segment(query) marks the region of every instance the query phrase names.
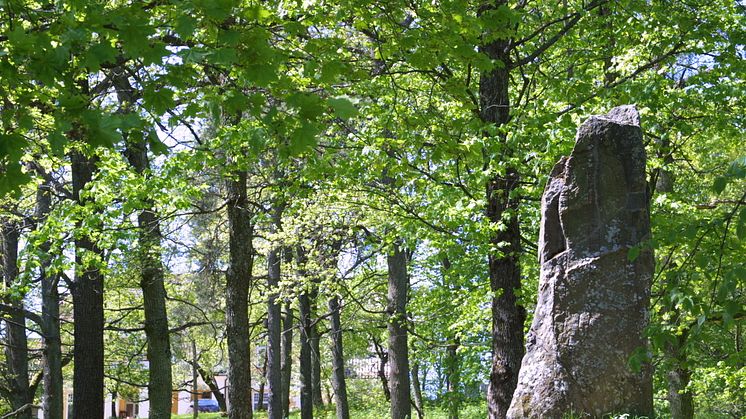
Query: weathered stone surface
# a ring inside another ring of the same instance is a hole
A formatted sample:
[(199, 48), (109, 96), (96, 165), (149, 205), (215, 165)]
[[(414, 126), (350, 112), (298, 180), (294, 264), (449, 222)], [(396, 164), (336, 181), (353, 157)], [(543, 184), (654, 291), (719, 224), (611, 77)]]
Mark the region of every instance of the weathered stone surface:
[(629, 365), (629, 360), (635, 351), (646, 347), (643, 330), (648, 320), (649, 289), (654, 267), (652, 252), (644, 249), (632, 262), (628, 256), (629, 249), (649, 239), (650, 231), (648, 194), (645, 173), (646, 160), (638, 114), (634, 106), (620, 106), (603, 116), (592, 116), (578, 129), (575, 147), (570, 156), (562, 158), (553, 169), (542, 199), (542, 218), (539, 243), (541, 269), (538, 301), (523, 360), (518, 383), (508, 414), (508, 418), (560, 418), (570, 411), (582, 416), (599, 417), (606, 413), (631, 413), (647, 415), (652, 414), (652, 387), (649, 367), (636, 374)]

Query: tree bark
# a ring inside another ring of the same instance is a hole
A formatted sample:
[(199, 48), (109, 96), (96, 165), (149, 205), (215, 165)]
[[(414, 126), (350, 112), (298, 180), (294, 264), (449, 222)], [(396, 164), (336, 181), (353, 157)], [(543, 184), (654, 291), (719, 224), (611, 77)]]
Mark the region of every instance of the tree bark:
[(306, 280), (305, 266), (307, 259), (304, 249), (299, 246), (296, 250), (296, 257), (299, 268), (298, 274), (300, 285), (303, 289), (298, 299), (300, 322), (299, 328), (300, 350), (300, 389), (301, 419), (313, 419), (312, 381), (311, 358), (310, 332), (311, 328), (311, 305), (308, 293), (305, 286), (302, 282)]
[(199, 414), (199, 406), (198, 402), (199, 396), (198, 382), (197, 359), (198, 358), (196, 344), (195, 340), (192, 339), (192, 361), (193, 359), (192, 368), (192, 392), (191, 396), (192, 406), (192, 415), (194, 419), (198, 418)]
[(691, 371), (687, 366), (687, 356), (683, 347), (688, 337), (688, 333), (684, 333), (678, 336), (675, 343), (669, 343), (666, 348), (666, 355), (673, 363), (672, 368), (667, 372), (668, 390), (668, 398), (672, 419), (693, 419), (694, 415), (693, 396), (687, 388), (691, 378)]
[(388, 351), (384, 349), (379, 341), (374, 337), (372, 337), (372, 341), (377, 355), (379, 359), (379, 366), (377, 374), (381, 382), (384, 395), (386, 401), (389, 402), (391, 401), (391, 393), (389, 383), (386, 372), (386, 366), (389, 359), (389, 355)]
[[(23, 312), (23, 297), (17, 298), (5, 297), (10, 305), (19, 309), (5, 314), (5, 351), (11, 407), (13, 411), (17, 411), (29, 403), (33, 402), (33, 396), (29, 390), (28, 363), (28, 343), (25, 324), (26, 318)], [(5, 287), (9, 288), (15, 285), (18, 278), (17, 262), (20, 231), (20, 225), (12, 221), (4, 220), (2, 224), (1, 250), (3, 279)], [(18, 412), (16, 418), (31, 419), (30, 408)]]
[[(268, 419), (280, 419), (283, 415), (282, 399), (283, 400), (281, 353), (281, 315), (280, 306), (277, 301), (277, 294), (275, 290), (278, 286), (281, 278), (281, 266), (280, 255), (281, 247), (273, 246), (270, 250), (267, 257), (268, 267), (268, 286), (270, 290), (268, 301), (268, 346), (267, 350), (268, 366), (267, 380), (270, 388)], [(272, 209), (272, 232), (277, 233), (281, 228), (282, 207), (275, 202)]]
[[(48, 240), (40, 246), (42, 257), (40, 273), (42, 312), (43, 352), (43, 383), (42, 408), (45, 419), (61, 419), (63, 414), (63, 391), (62, 358), (60, 327), (60, 299), (58, 289), (59, 275), (50, 273), (51, 260), (50, 255), (51, 244)], [(39, 186), (37, 191), (36, 214), (37, 222), (41, 224), (45, 221), (51, 209), (51, 202), (50, 185), (46, 183)]]
[(321, 380), (320, 340), (317, 323), (318, 280), (314, 279), (311, 292), (309, 294), (309, 300), (311, 307), (311, 313), (309, 318), (311, 323), (309, 330), (309, 343), (311, 354), (311, 359), (312, 401), (315, 409), (323, 409), (324, 404), (322, 395)]
[(285, 311), (283, 319), (283, 329), (281, 341), (281, 354), (282, 362), (281, 366), (282, 374), (282, 395), (281, 403), (283, 419), (289, 416), (290, 384), (292, 373), (292, 352), (293, 330), (293, 312), (291, 303), (288, 301), (285, 305)]
[(228, 378), (229, 382), (228, 397), (230, 401), (229, 419), (251, 419), (253, 415), (252, 406), (251, 373), (248, 310), (248, 296), (251, 280), (254, 252), (252, 241), (253, 237), (253, 228), (247, 195), (247, 174), (244, 170), (234, 174), (235, 178), (227, 180), (228, 201), (227, 208), (229, 227), (229, 243), (230, 263), (226, 276), (226, 330), (228, 349)]
[[(142, 291), (145, 326), (145, 333), (147, 340), (149, 416), (152, 419), (170, 419), (172, 403), (172, 365), (164, 280), (164, 269), (161, 257), (161, 247), (162, 235), (154, 201), (146, 196), (143, 200), (138, 217), (138, 245), (136, 250), (140, 271), (140, 287)], [(150, 164), (146, 142), (141, 131), (133, 134), (125, 133), (125, 157), (138, 175), (150, 178)], [(125, 76), (117, 76), (115, 82), (121, 108), (131, 110), (135, 99), (132, 86)]]
[[(693, 395), (687, 388), (690, 381), (692, 372), (687, 366), (688, 362), (685, 346), (690, 332), (686, 328), (683, 333), (677, 336), (676, 341), (667, 344), (664, 350), (665, 357), (673, 364), (666, 375), (668, 390), (668, 401), (672, 419), (694, 419)], [(650, 183), (655, 184), (655, 191), (659, 193), (670, 193), (674, 191), (675, 180), (674, 173), (667, 169), (675, 162), (673, 155), (669, 137), (666, 136), (657, 142), (658, 147), (657, 154), (664, 162), (664, 166), (655, 170), (655, 177)], [(680, 315), (673, 315), (673, 319), (681, 319)], [(675, 307), (669, 307), (669, 311), (676, 311)]]
[[(489, 418), (500, 419), (505, 417), (515, 390), (521, 361), (524, 353), (523, 338), (523, 328), (526, 316), (525, 311), (518, 303), (515, 291), (521, 288), (519, 259), (520, 251), (520, 228), (517, 217), (518, 201), (512, 194), (519, 184), (519, 173), (513, 168), (507, 167), (504, 173), (497, 173), (486, 185), (487, 208), (486, 215), (490, 222), (497, 225), (505, 225), (505, 229), (498, 229), (490, 241), (499, 253), (491, 253), (488, 258), (490, 285), (494, 295), (492, 302), (492, 362), (487, 400)], [(501, 38), (483, 44), (479, 49), (497, 63), (494, 68), (481, 74), (479, 90), (480, 102), (480, 117), (484, 122), (499, 127), (507, 123), (510, 117), (509, 78), (511, 39)], [(500, 0), (480, 8), (479, 14), (507, 5), (507, 0)], [(504, 143), (506, 138), (504, 134), (500, 134), (500, 140)]]
[(219, 406), (221, 412), (227, 412), (227, 407), (225, 397), (223, 393), (217, 383), (213, 374), (209, 371), (205, 369), (195, 360), (193, 360), (194, 366), (199, 374), (203, 380), (208, 386), (213, 394)]
[(265, 351), (265, 355), (263, 359), (261, 373), (262, 379), (260, 382), (258, 392), (258, 399), (256, 409), (258, 411), (264, 411), (264, 396), (266, 385), (266, 380), (268, 369), (268, 351)]
[(349, 419), (350, 415), (347, 394), (345, 374), (343, 344), (341, 322), (341, 312), (338, 296), (335, 295), (330, 299), (328, 304), (331, 315), (330, 318), (331, 327), (332, 353), (332, 383), (335, 394), (336, 414), (338, 419)]
[(422, 396), (422, 385), (419, 378), (420, 371), (419, 369), (420, 365), (419, 362), (414, 362), (411, 368), (412, 385), (413, 395), (413, 403), (419, 419), (424, 419), (424, 410)]
[[(104, 341), (103, 337), (104, 321), (103, 303), (104, 285), (104, 277), (97, 263), (104, 263), (104, 255), (89, 234), (82, 234), (75, 239), (75, 276), (71, 291), (73, 301), (74, 333), (73, 357), (74, 361), (73, 384), (73, 419), (94, 419), (103, 417), (104, 395)], [(73, 195), (79, 206), (89, 205), (89, 199), (81, 197), (81, 192), (92, 179), (96, 166), (96, 159), (85, 155), (78, 151), (72, 151), (71, 156)], [(82, 232), (83, 221), (76, 221), (76, 229)], [(91, 256), (98, 260), (92, 263)]]
[[(143, 207), (138, 215), (138, 235), (139, 241), (137, 251), (141, 272), (140, 285), (143, 295), (145, 330), (147, 341), (148, 377), (148, 395), (150, 404), (149, 417), (153, 419), (171, 419), (172, 387), (171, 354), (164, 282), (164, 271), (160, 249), (162, 237), (159, 220), (154, 209), (154, 203), (149, 199), (144, 199)], [(126, 154), (130, 163), (138, 174), (145, 175), (150, 168), (145, 141), (131, 141), (131, 135), (127, 142)]]
[(389, 382), (391, 395), (391, 419), (400, 419), (411, 418), (411, 412), (408, 345), (407, 316), (406, 308), (409, 288), (409, 279), (407, 271), (407, 255), (401, 248), (397, 242), (387, 256), (388, 274), (388, 305), (387, 310), (388, 316), (390, 378)]
[(457, 352), (459, 345), (458, 338), (455, 343), (448, 345), (447, 350), (447, 362), (446, 366), (447, 382), (447, 391), (448, 415), (449, 419), (458, 419), (460, 407), (460, 360)]
[(311, 307), (308, 294), (305, 292), (298, 296), (300, 321), (300, 391), (301, 413), (301, 419), (313, 419), (313, 414), (312, 384), (311, 347), (309, 338), (311, 327)]

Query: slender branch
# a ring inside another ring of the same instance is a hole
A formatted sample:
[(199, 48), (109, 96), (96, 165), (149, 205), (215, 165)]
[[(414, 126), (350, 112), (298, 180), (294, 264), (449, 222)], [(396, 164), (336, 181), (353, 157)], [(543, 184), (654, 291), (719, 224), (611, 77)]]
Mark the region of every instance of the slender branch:
[(13, 417), (18, 415), (31, 408), (39, 408), (40, 406), (32, 404), (33, 403), (27, 403), (16, 410), (5, 415), (1, 417), (0, 418), (1, 419), (5, 419)]
[[(583, 15), (581, 12), (576, 12), (567, 16), (573, 16), (555, 35), (548, 39), (545, 43), (541, 45), (532, 53), (514, 63), (509, 64), (510, 69), (527, 64), (531, 62), (543, 53), (557, 42), (575, 26), (579, 22)], [(589, 4), (583, 8), (583, 11), (588, 12), (608, 2), (608, 0), (598, 0)]]

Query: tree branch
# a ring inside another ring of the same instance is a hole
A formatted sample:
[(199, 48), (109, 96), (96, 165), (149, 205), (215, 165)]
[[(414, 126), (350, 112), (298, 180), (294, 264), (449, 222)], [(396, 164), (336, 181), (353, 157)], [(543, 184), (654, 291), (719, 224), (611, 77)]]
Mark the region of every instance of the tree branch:
[[(514, 63), (509, 63), (509, 68), (515, 68), (529, 63), (542, 54), (557, 42), (579, 22), (583, 15), (581, 12), (576, 12), (567, 16), (559, 21), (561, 21), (572, 16), (556, 34), (550, 38), (543, 44), (538, 47), (534, 52)], [(584, 13), (590, 11), (608, 2), (608, 0), (598, 0), (589, 4), (583, 8)], [(529, 38), (520, 41), (515, 45), (519, 45), (532, 37), (536, 36), (536, 34), (532, 34)]]

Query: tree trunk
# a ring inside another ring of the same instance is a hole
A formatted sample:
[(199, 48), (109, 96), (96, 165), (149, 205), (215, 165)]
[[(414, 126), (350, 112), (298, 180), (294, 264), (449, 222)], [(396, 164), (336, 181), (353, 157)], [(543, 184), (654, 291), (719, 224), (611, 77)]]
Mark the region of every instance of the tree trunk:
[[(104, 342), (103, 338), (104, 320), (103, 304), (104, 290), (104, 277), (96, 263), (103, 263), (104, 255), (89, 235), (83, 234), (75, 237), (75, 276), (71, 291), (73, 301), (74, 333), (73, 355), (74, 361), (73, 384), (73, 419), (94, 419), (103, 417), (104, 395)], [(96, 166), (95, 159), (84, 155), (77, 151), (72, 151), (71, 159), (73, 194), (79, 206), (89, 205), (89, 199), (81, 197), (81, 192), (91, 180)], [(83, 220), (76, 222), (76, 229), (82, 230)], [(91, 256), (101, 260), (91, 263)]]
[(448, 415), (449, 419), (458, 419), (460, 407), (460, 363), (459, 356), (457, 352), (459, 345), (458, 338), (455, 343), (448, 345), (447, 350), (447, 362), (446, 366), (447, 382), (447, 391)]
[(304, 283), (306, 279), (305, 265), (307, 262), (307, 258), (304, 249), (298, 245), (296, 252), (296, 258), (299, 269), (298, 274), (299, 285), (303, 288), (302, 292), (298, 297), (298, 301), (300, 322), (299, 326), (300, 354), (300, 389), (301, 419), (312, 419), (313, 417), (311, 350), (309, 338), (311, 326), (311, 305), (307, 289)]
[(407, 257), (405, 252), (401, 250), (400, 246), (397, 242), (387, 256), (388, 274), (388, 305), (387, 310), (388, 316), (390, 378), (389, 382), (391, 394), (391, 419), (400, 419), (411, 418), (411, 411), (409, 369), (408, 346), (407, 315), (406, 309), (409, 286), (409, 279), (407, 271)]
[(159, 224), (153, 211), (145, 208), (138, 216), (138, 223), (140, 231), (140, 249), (142, 268), (142, 276), (140, 284), (143, 294), (143, 302), (145, 322), (145, 334), (147, 338), (147, 357), (149, 362), (148, 373), (149, 377), (148, 390), (150, 406), (149, 418), (154, 419), (171, 419), (172, 389), (171, 355), (167, 314), (166, 309), (166, 292), (164, 286), (163, 266), (160, 257), (160, 247), (161, 233)]
[(391, 398), (391, 394), (389, 384), (386, 371), (386, 366), (388, 362), (389, 358), (389, 353), (382, 346), (375, 337), (372, 337), (372, 341), (374, 345), (374, 348), (379, 359), (378, 376), (381, 382), (384, 395), (386, 401), (390, 402)]
[(672, 419), (693, 419), (694, 415), (693, 395), (687, 388), (691, 378), (691, 371), (687, 366), (687, 356), (683, 347), (688, 337), (688, 333), (684, 333), (679, 335), (675, 343), (669, 343), (666, 348), (666, 355), (674, 364), (667, 374), (668, 390), (668, 398)]
[(192, 392), (191, 396), (192, 406), (192, 415), (194, 419), (198, 418), (199, 412), (199, 406), (198, 402), (199, 396), (198, 382), (197, 359), (198, 358), (196, 344), (195, 340), (192, 340), (192, 381)]
[(309, 338), (311, 327), (311, 307), (308, 294), (305, 292), (298, 297), (299, 304), (300, 326), (300, 385), (301, 419), (313, 419), (312, 383), (311, 348)]
[[(161, 258), (161, 242), (162, 238), (159, 221), (155, 212), (153, 202), (147, 198), (138, 217), (138, 227), (139, 245), (137, 250), (141, 271), (140, 287), (142, 288), (145, 325), (145, 333), (147, 340), (148, 377), (148, 394), (150, 406), (149, 419), (171, 419), (172, 387), (171, 354), (164, 282), (164, 270)], [(146, 146), (142, 140), (137, 143), (128, 142), (127, 149), (128, 159), (137, 172), (142, 175), (150, 169)]]
[(262, 379), (260, 381), (258, 392), (258, 396), (256, 410), (259, 411), (264, 411), (264, 400), (265, 396), (264, 396), (266, 385), (266, 380), (268, 369), (268, 351), (265, 352), (262, 365), (261, 374)]
[[(486, 215), (490, 222), (496, 225), (503, 225), (507, 228), (498, 229), (490, 241), (499, 252), (490, 254), (488, 258), (490, 283), (494, 295), (492, 303), (492, 364), (487, 399), (489, 418), (494, 419), (504, 419), (516, 387), (521, 361), (524, 353), (523, 340), (523, 329), (526, 315), (524, 309), (518, 304), (515, 291), (521, 288), (519, 259), (520, 251), (520, 228), (517, 217), (518, 199), (511, 196), (519, 184), (519, 173), (513, 168), (507, 167), (504, 173), (496, 173), (486, 186), (487, 209)], [(508, 122), (510, 107), (509, 99), (510, 39), (500, 38), (480, 46), (480, 50), (498, 64), (492, 70), (482, 73), (480, 79), (480, 117), (484, 122), (500, 127)], [(480, 14), (505, 6), (507, 0), (499, 0), (491, 4), (480, 7)], [(500, 141), (505, 142), (505, 134), (500, 134)], [(492, 163), (488, 159), (487, 168)]]
[(281, 403), (283, 419), (289, 416), (290, 384), (292, 373), (292, 352), (293, 330), (293, 312), (291, 303), (288, 301), (285, 305), (285, 313), (283, 319), (283, 329), (281, 341), (281, 354), (282, 362), (281, 366), (282, 374), (282, 395)]
[(199, 374), (203, 380), (208, 386), (213, 394), (219, 406), (221, 412), (226, 412), (227, 410), (226, 401), (223, 393), (217, 383), (215, 379), (213, 374), (209, 371), (205, 370), (195, 359), (194, 362), (194, 366)]
[[(665, 355), (672, 364), (671, 369), (667, 372), (668, 398), (672, 419), (692, 419), (694, 416), (693, 395), (687, 388), (691, 378), (691, 370), (687, 367), (688, 361), (685, 346), (689, 334), (687, 329), (682, 334), (678, 335), (675, 342), (667, 344), (664, 350)], [(669, 137), (665, 136), (657, 143), (658, 147), (657, 154), (664, 162), (664, 166), (655, 170), (655, 178), (651, 181), (655, 186), (655, 191), (659, 193), (673, 193), (675, 182), (674, 174), (668, 169), (675, 161), (673, 156)], [(681, 319), (680, 315), (673, 315), (673, 319)], [(668, 310), (675, 311), (673, 306)]]
[[(60, 299), (58, 289), (59, 275), (50, 273), (51, 260), (50, 255), (51, 243), (47, 241), (42, 244), (40, 248), (42, 255), (40, 273), (42, 312), (43, 352), (43, 383), (42, 406), (45, 419), (61, 419), (63, 414), (63, 402), (62, 354), (61, 347), (60, 322), (59, 315), (60, 310), (59, 303)], [(51, 197), (48, 184), (42, 184), (37, 191), (37, 200), (36, 217), (40, 224), (45, 221), (51, 209)]]
[[(267, 379), (270, 390), (268, 413), (268, 419), (280, 419), (283, 415), (282, 399), (283, 400), (281, 353), (281, 315), (280, 306), (277, 301), (277, 294), (275, 290), (279, 284), (281, 276), (280, 246), (275, 246), (270, 249), (267, 257), (268, 265), (268, 286), (270, 290), (268, 301), (268, 346), (267, 350), (268, 364), (268, 370)], [(272, 211), (272, 232), (276, 233), (281, 227), (281, 221), (282, 207), (274, 203)]]
[(347, 397), (345, 374), (342, 332), (339, 298), (335, 295), (330, 299), (328, 304), (331, 315), (330, 320), (331, 325), (332, 355), (332, 383), (335, 394), (335, 399), (337, 419), (349, 419), (350, 415)]
[[(161, 257), (161, 248), (162, 234), (154, 202), (149, 198), (144, 198), (138, 216), (138, 245), (136, 250), (140, 271), (140, 286), (142, 290), (145, 326), (145, 333), (147, 340), (149, 419), (170, 419), (172, 403), (172, 365), (164, 280), (164, 269)], [(141, 131), (133, 135), (125, 134), (126, 149), (124, 153), (128, 161), (138, 175), (150, 178), (150, 164), (146, 142)], [(115, 78), (118, 96), (122, 109), (131, 110), (134, 100), (133, 88), (125, 76)]]
[(227, 207), (229, 226), (229, 243), (230, 263), (226, 276), (226, 330), (228, 349), (228, 378), (229, 382), (228, 397), (230, 401), (229, 419), (251, 419), (253, 415), (252, 408), (251, 371), (248, 312), (248, 296), (251, 280), (254, 251), (252, 243), (253, 235), (253, 228), (247, 195), (247, 174), (243, 170), (234, 174), (235, 178), (227, 181), (228, 200)]
[[(5, 351), (11, 407), (14, 412), (29, 403), (33, 402), (33, 396), (29, 390), (28, 363), (28, 343), (25, 324), (26, 318), (23, 312), (23, 298), (13, 298), (5, 297), (10, 305), (18, 309), (5, 314)], [(20, 232), (19, 231), (20, 226), (15, 222), (4, 220), (2, 224), (1, 250), (3, 279), (5, 287), (9, 288), (16, 285), (18, 274), (17, 262)], [(31, 419), (30, 409), (25, 409), (14, 417), (25, 419)]]
[(309, 329), (309, 343), (311, 354), (311, 380), (312, 398), (313, 404), (316, 409), (323, 409), (324, 404), (322, 395), (321, 380), (320, 340), (317, 323), (317, 313), (318, 285), (317, 280), (314, 280), (309, 297), (311, 308), (311, 313), (310, 317), (311, 325)]
[(422, 397), (422, 386), (419, 377), (419, 369), (420, 365), (419, 362), (414, 362), (411, 368), (412, 387), (413, 393), (413, 403), (419, 419), (424, 419), (424, 413)]

